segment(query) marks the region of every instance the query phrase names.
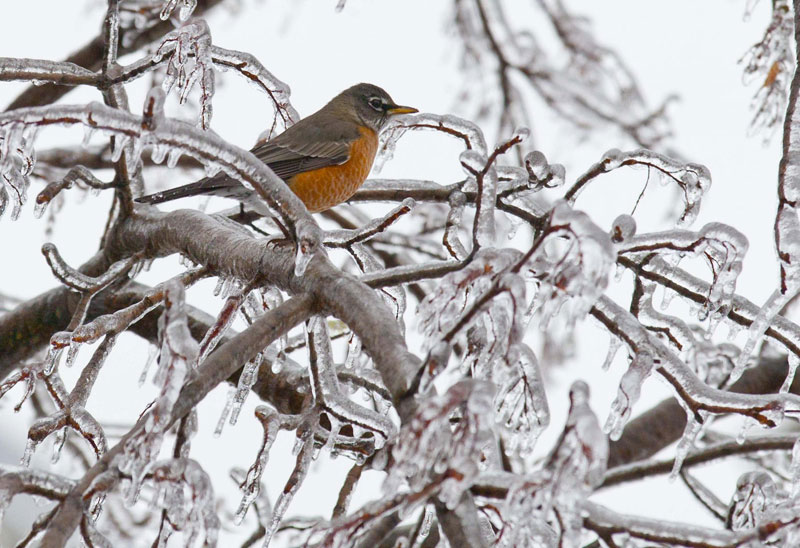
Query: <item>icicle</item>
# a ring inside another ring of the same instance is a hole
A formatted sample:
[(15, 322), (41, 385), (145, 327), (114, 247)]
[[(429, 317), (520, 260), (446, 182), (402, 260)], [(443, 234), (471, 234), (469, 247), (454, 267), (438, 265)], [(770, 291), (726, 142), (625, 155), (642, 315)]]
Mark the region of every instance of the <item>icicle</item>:
[(455, 191), (450, 194), (448, 200), (450, 208), (445, 224), (445, 229), (443, 238), (443, 242), (449, 253), (457, 260), (462, 260), (467, 257), (467, 252), (459, 238), (459, 233), (463, 216), (464, 209), (466, 202), (466, 195), (460, 191)]
[(748, 329), (748, 337), (746, 342), (731, 374), (731, 383), (739, 378), (746, 368), (751, 355), (755, 348), (774, 319), (778, 314), (788, 300), (795, 296), (795, 292), (782, 294), (779, 290), (776, 290), (759, 310), (758, 314)]
[(314, 252), (310, 253), (308, 251), (304, 250), (302, 246), (298, 246), (298, 249), (296, 254), (295, 261), (294, 275), (298, 277), (303, 276), (307, 267), (314, 255)]
[(158, 347), (154, 345), (149, 345), (148, 354), (145, 364), (139, 378), (138, 383), (140, 387), (144, 385), (148, 372), (150, 368), (155, 361), (158, 354)]
[(84, 126), (84, 132), (82, 142), (82, 148), (89, 148), (91, 140), (94, 135), (95, 131), (91, 126)]
[(230, 388), (226, 397), (226, 402), (221, 413), (213, 434), (215, 438), (219, 438), (232, 409), (236, 392), (236, 388)]
[(227, 279), (222, 277), (218, 277), (216, 285), (213, 291), (213, 295), (216, 296), (214, 297), (219, 296), (223, 289), (223, 288), (227, 281)]
[(233, 399), (230, 418), (230, 424), (235, 425), (243, 405), (254, 384), (258, 378), (258, 372), (263, 360), (274, 361), (277, 355), (274, 346), (269, 346), (263, 354), (259, 353), (243, 367)]
[(360, 338), (353, 333), (348, 343), (347, 354), (345, 362), (345, 367), (352, 370), (357, 374), (361, 371), (359, 366), (362, 353), (362, 347)]
[(263, 548), (268, 548), (271, 540), (274, 534), (277, 530), (290, 503), (306, 476), (308, 472), (312, 458), (314, 443), (313, 429), (309, 428), (303, 433), (302, 442), (299, 438), (300, 448), (298, 452), (295, 467), (285, 487), (279, 496), (272, 513), (270, 525), (265, 532)]
[(800, 358), (794, 353), (788, 353), (788, 370), (787, 375), (778, 393), (788, 393), (793, 381), (798, 365), (800, 365)]
[(791, 498), (796, 499), (800, 493), (800, 437), (795, 442), (792, 449), (792, 458), (789, 470), (791, 481)]
[(65, 362), (65, 367), (71, 367), (75, 361), (77, 357), (78, 353), (80, 349), (80, 345), (71, 341), (67, 352), (67, 356)]
[(155, 164), (159, 164), (163, 163), (169, 149), (165, 145), (153, 144), (151, 151), (151, 156), (152, 160)]
[(249, 508), (258, 497), (261, 489), (261, 478), (267, 464), (270, 450), (276, 438), (280, 425), (279, 415), (272, 407), (261, 405), (255, 409), (255, 415), (262, 425), (264, 431), (262, 444), (254, 462), (249, 469), (245, 478), (240, 484), (240, 488), (243, 493), (242, 499), (234, 516), (234, 521), (237, 525), (241, 524)]
[(130, 142), (130, 138), (120, 135), (115, 135), (112, 141), (111, 161), (116, 163), (121, 159), (123, 152), (125, 148)]
[(37, 442), (30, 438), (28, 438), (23, 454), (20, 461), (20, 465), (24, 468), (29, 468), (31, 460), (37, 446)]
[(622, 342), (618, 338), (613, 335), (610, 335), (608, 351), (603, 363), (602, 368), (603, 371), (608, 371), (619, 349), (622, 345)]
[(603, 429), (614, 442), (619, 439), (625, 426), (640, 395), (642, 385), (652, 372), (654, 362), (652, 354), (644, 349), (637, 352), (620, 382), (617, 396), (612, 404), (608, 419)]
[(695, 419), (692, 413), (687, 413), (687, 423), (682, 436), (676, 448), (673, 466), (669, 476), (670, 481), (674, 481), (678, 477), (683, 463), (689, 452), (694, 446), (695, 441), (703, 426), (703, 424)]

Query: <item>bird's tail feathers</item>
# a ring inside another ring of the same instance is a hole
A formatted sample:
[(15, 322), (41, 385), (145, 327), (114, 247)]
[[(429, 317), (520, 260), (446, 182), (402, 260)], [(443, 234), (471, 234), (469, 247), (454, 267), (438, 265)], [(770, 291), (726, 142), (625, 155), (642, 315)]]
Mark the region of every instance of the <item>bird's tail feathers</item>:
[(151, 204), (157, 204), (182, 198), (200, 195), (211, 195), (231, 197), (236, 197), (236, 190), (244, 189), (241, 184), (227, 177), (223, 178), (215, 177), (211, 177), (192, 183), (137, 198), (136, 202)]

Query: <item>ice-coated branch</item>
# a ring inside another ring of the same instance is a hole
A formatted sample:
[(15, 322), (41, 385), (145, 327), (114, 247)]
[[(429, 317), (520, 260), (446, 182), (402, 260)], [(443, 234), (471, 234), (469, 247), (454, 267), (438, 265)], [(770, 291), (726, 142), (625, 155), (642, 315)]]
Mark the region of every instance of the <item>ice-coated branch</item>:
[(787, 92), (790, 88), (790, 81), (795, 65), (795, 55), (792, 48), (794, 25), (794, 11), (789, 0), (776, 0), (772, 2), (772, 16), (761, 41), (753, 45), (739, 61), (744, 64), (743, 75), (745, 85), (756, 83), (758, 87), (751, 101), (751, 106), (755, 111), (750, 126), (751, 133), (763, 132), (768, 135), (783, 121), (786, 113)]
[[(712, 289), (711, 284), (692, 275), (680, 268), (675, 268), (659, 258), (640, 262), (627, 257), (619, 256), (616, 262), (646, 280), (657, 283), (667, 289), (699, 305), (705, 305)], [(800, 355), (800, 327), (791, 321), (780, 315), (775, 315), (763, 332), (767, 337), (784, 347), (790, 353)], [(725, 320), (735, 325), (749, 327), (754, 323), (761, 313), (761, 308), (747, 299), (738, 295), (733, 295), (730, 309)]]
[[(294, 255), (283, 249), (270, 247), (200, 212), (189, 210), (180, 210), (169, 213), (150, 211), (133, 219), (128, 219), (110, 236), (108, 244), (115, 256), (124, 256), (145, 249), (151, 258), (181, 253), (197, 264), (209, 266), (218, 276), (235, 278), (247, 282), (271, 283), (292, 294), (307, 294), (319, 303), (320, 309), (341, 319), (359, 336), (367, 352), (372, 358), (396, 404), (406, 392), (411, 371), (416, 370), (417, 358), (408, 352), (393, 315), (373, 292), (365, 290), (366, 286), (335, 268), (324, 256), (317, 253), (309, 263), (303, 276), (294, 275)], [(185, 231), (186, 226), (194, 227), (194, 231)]]
[[(118, 49), (118, 55), (126, 55), (154, 42), (174, 28), (172, 22), (159, 20), (154, 24), (143, 30), (138, 28), (132, 29), (126, 29), (122, 32), (121, 43)], [(6, 109), (10, 110), (26, 107), (41, 106), (55, 102), (72, 88), (53, 84), (33, 85), (25, 89)], [(101, 69), (105, 56), (103, 36), (101, 33), (67, 58), (65, 62), (82, 67), (89, 71), (97, 71)], [(198, 0), (194, 14), (198, 15), (219, 4), (221, 0)]]
[(641, 149), (625, 152), (615, 149), (611, 149), (605, 153), (602, 159), (577, 179), (575, 183), (566, 191), (563, 198), (573, 205), (584, 187), (600, 175), (627, 166), (643, 166), (649, 169), (653, 169), (667, 179), (675, 183), (683, 192), (685, 207), (678, 223), (685, 226), (691, 224), (698, 214), (702, 197), (710, 189), (711, 181), (709, 170), (702, 164), (686, 163), (646, 149)]
[[(641, 414), (629, 422), (619, 440), (612, 441), (609, 462), (610, 468), (646, 459), (679, 439), (685, 429), (687, 418), (681, 406), (674, 398), (669, 398)], [(730, 386), (729, 390), (733, 392), (755, 394), (767, 394), (777, 392), (786, 376), (787, 366), (785, 358), (777, 359), (762, 358), (757, 367), (746, 370), (740, 379)], [(790, 390), (793, 394), (800, 394), (800, 382), (794, 382)]]
[(726, 530), (706, 528), (683, 523), (671, 522), (660, 519), (652, 519), (618, 513), (596, 503), (585, 501), (582, 509), (588, 514), (584, 519), (584, 525), (589, 529), (598, 533), (601, 537), (618, 534), (651, 542), (677, 546), (687, 546), (729, 548), (746, 545), (750, 541), (756, 540), (768, 534), (768, 529), (746, 533), (736, 533)]
[(774, 236), (780, 267), (780, 290), (782, 294), (797, 291), (800, 286), (800, 218), (798, 218), (798, 201), (800, 197), (800, 128), (800, 65), (797, 61), (800, 56), (800, 4), (794, 1), (794, 31), (796, 43), (795, 71), (791, 82), (787, 110), (784, 118), (782, 152), (778, 174), (778, 207), (774, 227)]
[(357, 243), (368, 241), (387, 229), (404, 215), (410, 212), (416, 204), (412, 198), (406, 198), (403, 203), (382, 217), (373, 220), (367, 224), (357, 229), (347, 230), (325, 231), (324, 244), (328, 247), (336, 248), (341, 247), (347, 247)]
[[(583, 131), (602, 126), (616, 127), (640, 146), (651, 148), (660, 144), (669, 132), (665, 122), (665, 104), (654, 110), (648, 110), (638, 85), (631, 72), (616, 52), (600, 44), (590, 32), (581, 17), (569, 12), (562, 1), (540, 0), (535, 3), (551, 25), (557, 39), (555, 48), (548, 48), (539, 43), (536, 35), (523, 25), (513, 25), (505, 7), (500, 3), (483, 0), (455, 1), (455, 24), (462, 44), (467, 76), (465, 95), (476, 100), (479, 116), (496, 115), (499, 133), (509, 132), (522, 125), (530, 126), (532, 119), (524, 99), (527, 89), (518, 82), (525, 84), (544, 101), (547, 107)], [(538, 18), (539, 13), (533, 12), (528, 17)], [(515, 11), (516, 19), (523, 20), (526, 16), (520, 17)]]
[[(69, 333), (75, 330), (84, 322), (86, 314), (91, 302), (95, 295), (126, 275), (137, 258), (131, 257), (115, 262), (100, 276), (92, 278), (72, 268), (63, 260), (54, 244), (47, 243), (42, 246), (42, 251), (55, 277), (68, 287), (81, 293), (81, 298), (66, 329)], [(52, 350), (57, 350), (71, 344), (62, 337), (55, 336), (51, 341)], [(58, 356), (58, 351), (50, 354), (50, 362), (46, 371), (49, 372), (54, 366)], [(71, 347), (70, 357), (68, 363), (75, 357)]]
[(613, 334), (619, 337), (635, 352), (646, 351), (654, 353), (659, 361), (655, 369), (674, 389), (677, 397), (686, 411), (689, 421), (676, 458), (676, 471), (693, 442), (692, 436), (696, 436), (704, 422), (706, 414), (722, 414), (735, 413), (751, 419), (762, 426), (771, 428), (779, 425), (785, 415), (796, 416), (800, 413), (800, 397), (790, 394), (775, 394), (754, 395), (736, 394), (712, 388), (698, 379), (695, 373), (662, 341), (649, 332), (631, 315), (607, 297), (603, 296), (597, 302), (590, 313)]
[(212, 63), (224, 70), (232, 69), (250, 81), (260, 90), (267, 94), (272, 102), (275, 113), (274, 123), (270, 130), (262, 135), (268, 138), (272, 135), (279, 118), (283, 127), (287, 128), (300, 119), (299, 115), (289, 101), (290, 91), (288, 85), (278, 79), (261, 64), (253, 55), (243, 52), (229, 50), (216, 46), (211, 46)]
[[(309, 298), (296, 298), (285, 302), (277, 308), (267, 312), (247, 329), (222, 346), (197, 368), (196, 374), (181, 390), (171, 409), (171, 414), (165, 426), (168, 427), (189, 413), (206, 394), (254, 356), (262, 348), (279, 337), (298, 323), (306, 319), (311, 312)], [(85, 473), (59, 505), (42, 541), (42, 546), (62, 546), (78, 526), (84, 511), (84, 494), (101, 474), (108, 472), (117, 479), (116, 464), (130, 442), (140, 436), (151, 417), (146, 413), (127, 434)], [(109, 489), (115, 484), (115, 480), (106, 482)]]
[[(786, 451), (791, 450), (797, 440), (795, 436), (764, 435), (751, 437), (741, 443), (736, 440), (729, 440), (711, 444), (690, 452), (684, 460), (682, 465), (684, 469), (723, 458), (773, 451)], [(610, 469), (606, 474), (600, 487), (609, 487), (630, 481), (637, 481), (651, 476), (671, 473), (674, 466), (674, 459), (666, 460), (637, 462)]]
[(41, 84), (47, 82), (60, 85), (88, 85), (97, 86), (99, 79), (95, 73), (82, 67), (69, 62), (58, 62), (47, 60), (1, 57), (0, 62), (0, 81), (11, 81), (26, 80)]

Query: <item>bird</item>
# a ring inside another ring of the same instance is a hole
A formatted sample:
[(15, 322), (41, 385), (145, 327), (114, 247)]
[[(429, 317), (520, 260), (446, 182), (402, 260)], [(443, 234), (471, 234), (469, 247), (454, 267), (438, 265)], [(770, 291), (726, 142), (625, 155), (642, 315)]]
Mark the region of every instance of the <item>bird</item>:
[[(316, 213), (329, 209), (349, 199), (367, 178), (377, 153), (379, 133), (393, 116), (419, 112), (416, 108), (396, 104), (386, 91), (373, 84), (359, 83), (341, 92), (316, 112), (302, 119), (272, 139), (259, 141), (250, 151), (283, 180), (305, 205), (309, 212)], [(222, 172), (199, 181), (138, 198), (137, 202), (155, 204), (195, 195), (210, 195), (234, 198), (247, 203), (254, 194), (235, 179)]]

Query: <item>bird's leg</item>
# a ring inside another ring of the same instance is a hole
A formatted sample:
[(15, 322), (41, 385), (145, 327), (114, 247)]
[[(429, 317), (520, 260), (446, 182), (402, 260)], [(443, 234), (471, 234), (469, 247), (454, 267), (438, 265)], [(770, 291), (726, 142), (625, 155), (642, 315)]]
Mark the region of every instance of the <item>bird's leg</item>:
[(292, 246), (294, 245), (294, 242), (289, 231), (283, 224), (281, 221), (274, 217), (270, 218), (281, 231), (283, 233), (283, 237), (278, 238), (273, 236), (268, 242), (269, 246), (277, 248), (277, 247)]

